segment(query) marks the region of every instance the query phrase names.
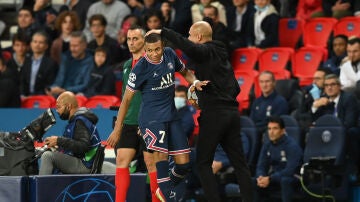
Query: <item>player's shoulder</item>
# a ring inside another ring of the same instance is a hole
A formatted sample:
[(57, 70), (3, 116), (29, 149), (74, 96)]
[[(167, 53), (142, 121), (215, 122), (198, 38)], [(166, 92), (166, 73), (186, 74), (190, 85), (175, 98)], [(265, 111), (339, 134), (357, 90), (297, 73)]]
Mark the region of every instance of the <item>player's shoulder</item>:
[(176, 55), (175, 51), (171, 48), (169, 47), (165, 47), (164, 50), (164, 54), (171, 55)]

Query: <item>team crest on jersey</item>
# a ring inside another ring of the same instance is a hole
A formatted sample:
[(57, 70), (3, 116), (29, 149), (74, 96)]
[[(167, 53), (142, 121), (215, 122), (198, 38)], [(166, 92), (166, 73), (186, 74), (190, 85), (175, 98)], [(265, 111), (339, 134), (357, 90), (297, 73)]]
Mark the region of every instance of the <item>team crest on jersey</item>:
[(134, 82), (136, 79), (136, 75), (134, 73), (130, 73), (129, 76), (129, 80), (130, 82)]
[(169, 69), (173, 69), (174, 67), (172, 63), (168, 63), (167, 65)]

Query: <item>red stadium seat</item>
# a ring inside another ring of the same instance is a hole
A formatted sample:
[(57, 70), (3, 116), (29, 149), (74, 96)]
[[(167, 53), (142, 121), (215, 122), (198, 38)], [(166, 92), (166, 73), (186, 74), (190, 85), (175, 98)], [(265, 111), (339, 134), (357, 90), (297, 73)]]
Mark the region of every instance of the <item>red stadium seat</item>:
[(278, 79), (287, 79), (291, 77), (290, 72), (286, 69), (287, 65), (292, 59), (294, 51), (294, 49), (285, 47), (278, 47), (274, 48), (269, 48), (265, 50), (260, 54), (259, 59), (259, 72), (265, 71), (265, 70), (273, 72), (277, 80)]
[(343, 17), (345, 18), (341, 18), (335, 25), (334, 30), (334, 36), (341, 35), (339, 34), (345, 35), (348, 37), (355, 36), (360, 37), (360, 18), (358, 17)]
[(300, 38), (303, 33), (305, 22), (305, 21), (299, 19), (293, 18), (281, 18), (279, 22), (279, 43), (280, 47), (286, 47), (295, 48)]
[(179, 72), (175, 72), (175, 84), (176, 86), (181, 85), (188, 87), (189, 85), (189, 84), (186, 80)]
[(307, 46), (314, 46), (327, 47), (328, 41), (332, 31), (337, 21), (335, 18), (313, 18), (305, 23), (304, 31), (303, 33), (303, 37), (304, 45)]
[(250, 105), (251, 95), (251, 91), (254, 83), (254, 79), (257, 75), (257, 72), (253, 71), (237, 71), (233, 73), (235, 73), (235, 76), (241, 89), (241, 90), (238, 96), (237, 95), (237, 100), (239, 103), (239, 110), (241, 113), (244, 109), (245, 110), (249, 109)]
[(86, 101), (85, 107), (90, 108), (108, 108), (112, 106), (117, 106), (120, 104), (120, 100), (116, 96), (110, 95), (98, 95), (96, 96), (90, 97), (87, 102)]
[(10, 51), (2, 51), (2, 57), (4, 58), (5, 62), (9, 61), (11, 59), (12, 55)]
[(255, 48), (238, 48), (233, 51), (231, 61), (234, 71), (237, 71), (238, 69), (241, 71), (245, 71), (252, 70), (254, 69), (260, 54), (262, 51), (261, 49)]
[(33, 96), (29, 96), (23, 99), (22, 100), (21, 107), (24, 108), (50, 108), (55, 107), (56, 101), (54, 97), (46, 95), (35, 95)]
[(311, 47), (301, 47), (295, 54), (294, 59), (292, 65), (293, 75), (299, 79), (299, 85), (301, 86), (305, 86), (311, 84), (313, 79), (313, 76), (315, 72), (316, 71), (323, 60), (324, 56), (324, 54), (323, 50), (317, 48)]
[(79, 107), (84, 107), (86, 102), (88, 101), (88, 98), (84, 96), (80, 95), (76, 95), (76, 97), (78, 104)]

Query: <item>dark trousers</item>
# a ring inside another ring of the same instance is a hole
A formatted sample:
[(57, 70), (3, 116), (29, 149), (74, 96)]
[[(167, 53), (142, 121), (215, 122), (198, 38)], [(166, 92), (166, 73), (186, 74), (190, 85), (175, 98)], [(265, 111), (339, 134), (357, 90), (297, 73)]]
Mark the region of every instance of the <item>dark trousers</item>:
[(282, 202), (291, 202), (293, 197), (294, 191), (294, 189), (298, 181), (296, 178), (292, 177), (282, 177), (280, 181), (281, 182), (273, 183), (275, 182), (270, 182), (269, 186), (265, 188), (258, 187), (257, 185), (257, 181), (254, 177), (253, 181), (253, 185), (255, 192), (254, 198), (254, 202), (262, 202), (267, 200), (271, 194), (278, 193), (280, 190), (281, 198)]
[(242, 144), (240, 136), (240, 116), (237, 109), (212, 109), (211, 111), (205, 110), (201, 112), (199, 121), (200, 127), (199, 132), (199, 136), (196, 148), (197, 155), (196, 156), (196, 165), (200, 180), (202, 186), (206, 197), (209, 202), (220, 202), (221, 200), (218, 189), (216, 178), (213, 173), (211, 168), (216, 148), (219, 143), (220, 143), (229, 158), (230, 162), (234, 168), (238, 183), (239, 183), (243, 201), (249, 202), (253, 202), (253, 190), (252, 188), (250, 172), (245, 158), (243, 152)]

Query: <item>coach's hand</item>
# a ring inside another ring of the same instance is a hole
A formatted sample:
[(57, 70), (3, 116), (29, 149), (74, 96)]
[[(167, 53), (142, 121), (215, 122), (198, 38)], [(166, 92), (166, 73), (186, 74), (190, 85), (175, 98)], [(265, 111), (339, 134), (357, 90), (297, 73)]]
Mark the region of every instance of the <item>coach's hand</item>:
[(154, 29), (150, 30), (144, 35), (147, 36), (153, 33), (160, 34), (161, 34), (162, 29), (161, 31), (161, 29)]
[(107, 141), (107, 143), (108, 145), (114, 148), (120, 139), (120, 137), (121, 131), (117, 132), (114, 129), (108, 138)]
[(47, 137), (44, 141), (45, 144), (49, 147), (53, 147), (57, 146), (57, 142), (58, 136), (49, 136), (51, 137)]

